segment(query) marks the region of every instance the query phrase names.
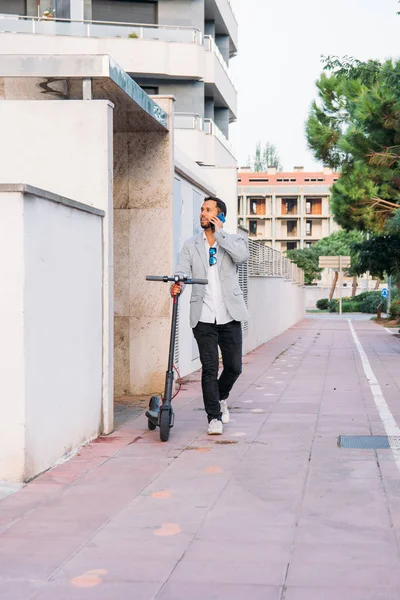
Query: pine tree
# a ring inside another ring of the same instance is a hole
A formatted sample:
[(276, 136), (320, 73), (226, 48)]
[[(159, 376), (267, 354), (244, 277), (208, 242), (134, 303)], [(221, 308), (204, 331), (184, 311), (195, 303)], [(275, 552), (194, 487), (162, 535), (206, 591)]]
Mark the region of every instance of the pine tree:
[(326, 57), (325, 68), (330, 74), (323, 73), (317, 83), (320, 100), (313, 103), (306, 125), (306, 133), (309, 146), (318, 160), (335, 169), (340, 169), (342, 175), (332, 188), (332, 209), (336, 220), (343, 228), (379, 232), (383, 231), (386, 221), (393, 217), (393, 212), (400, 204), (400, 62), (387, 61), (382, 64), (378, 61), (363, 62), (345, 56), (342, 61), (336, 57)]

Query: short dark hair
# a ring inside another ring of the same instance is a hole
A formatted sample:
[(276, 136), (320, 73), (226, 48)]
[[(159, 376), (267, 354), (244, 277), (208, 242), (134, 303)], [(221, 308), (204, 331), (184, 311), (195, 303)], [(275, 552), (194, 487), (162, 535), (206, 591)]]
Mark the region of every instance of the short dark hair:
[(205, 198), (204, 197), (204, 202), (209, 201), (215, 201), (220, 212), (222, 212), (226, 217), (227, 213), (227, 208), (225, 202), (220, 199), (220, 198), (212, 196), (210, 196)]

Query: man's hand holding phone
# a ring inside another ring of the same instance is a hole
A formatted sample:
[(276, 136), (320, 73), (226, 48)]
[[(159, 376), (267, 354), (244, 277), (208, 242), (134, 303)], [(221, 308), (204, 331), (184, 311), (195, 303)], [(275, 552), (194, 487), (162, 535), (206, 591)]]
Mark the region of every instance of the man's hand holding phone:
[(223, 224), (226, 220), (224, 215), (221, 211), (217, 216), (212, 218), (211, 220), (213, 231), (217, 231), (223, 229)]

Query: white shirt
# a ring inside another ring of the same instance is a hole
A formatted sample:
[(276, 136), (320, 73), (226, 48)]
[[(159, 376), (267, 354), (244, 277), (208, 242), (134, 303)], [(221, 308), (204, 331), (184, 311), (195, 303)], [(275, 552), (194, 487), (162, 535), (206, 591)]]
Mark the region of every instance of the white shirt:
[[(208, 283), (205, 287), (205, 291), (201, 316), (199, 321), (206, 323), (217, 323), (219, 326), (231, 322), (233, 320), (227, 309), (224, 301), (219, 273), (218, 263), (221, 258), (218, 254), (218, 244), (216, 241), (213, 246), (213, 247), (217, 249), (216, 257), (218, 262), (213, 266), (208, 265), (208, 271), (207, 275)], [(206, 235), (203, 236), (208, 263), (209, 263), (209, 251), (210, 247)]]

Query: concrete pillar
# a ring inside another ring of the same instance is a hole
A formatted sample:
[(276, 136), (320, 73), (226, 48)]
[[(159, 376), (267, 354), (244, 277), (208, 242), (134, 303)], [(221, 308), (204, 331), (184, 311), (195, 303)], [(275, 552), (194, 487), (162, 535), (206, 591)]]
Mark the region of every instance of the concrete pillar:
[(26, 12), (27, 16), (31, 16), (36, 17), (40, 14), (38, 10), (38, 4), (37, 0), (26, 0)]
[(92, 20), (92, 0), (83, 0), (84, 4), (84, 19), (89, 21)]
[(215, 38), (216, 43), (223, 57), (228, 65), (229, 65), (230, 48), (230, 43), (229, 36), (227, 35), (216, 35)]
[(229, 139), (229, 109), (225, 108), (216, 107), (214, 110), (214, 120), (216, 125), (220, 129), (227, 139)]
[(70, 0), (71, 4), (70, 5), (70, 16), (71, 20), (81, 21), (84, 20), (85, 16), (85, 0)]
[(206, 97), (205, 100), (205, 107), (204, 116), (205, 118), (214, 120), (214, 99), (212, 98)]
[[(114, 138), (114, 195), (115, 319), (115, 395), (149, 394), (163, 391), (169, 339), (171, 303), (167, 284), (145, 282), (146, 274), (165, 275), (173, 272), (173, 131), (168, 132), (156, 132), (115, 133)], [(168, 113), (171, 124), (173, 112), (173, 98), (159, 96), (156, 101)]]
[(215, 38), (215, 21), (205, 21), (205, 26), (204, 33), (205, 35), (209, 35)]

